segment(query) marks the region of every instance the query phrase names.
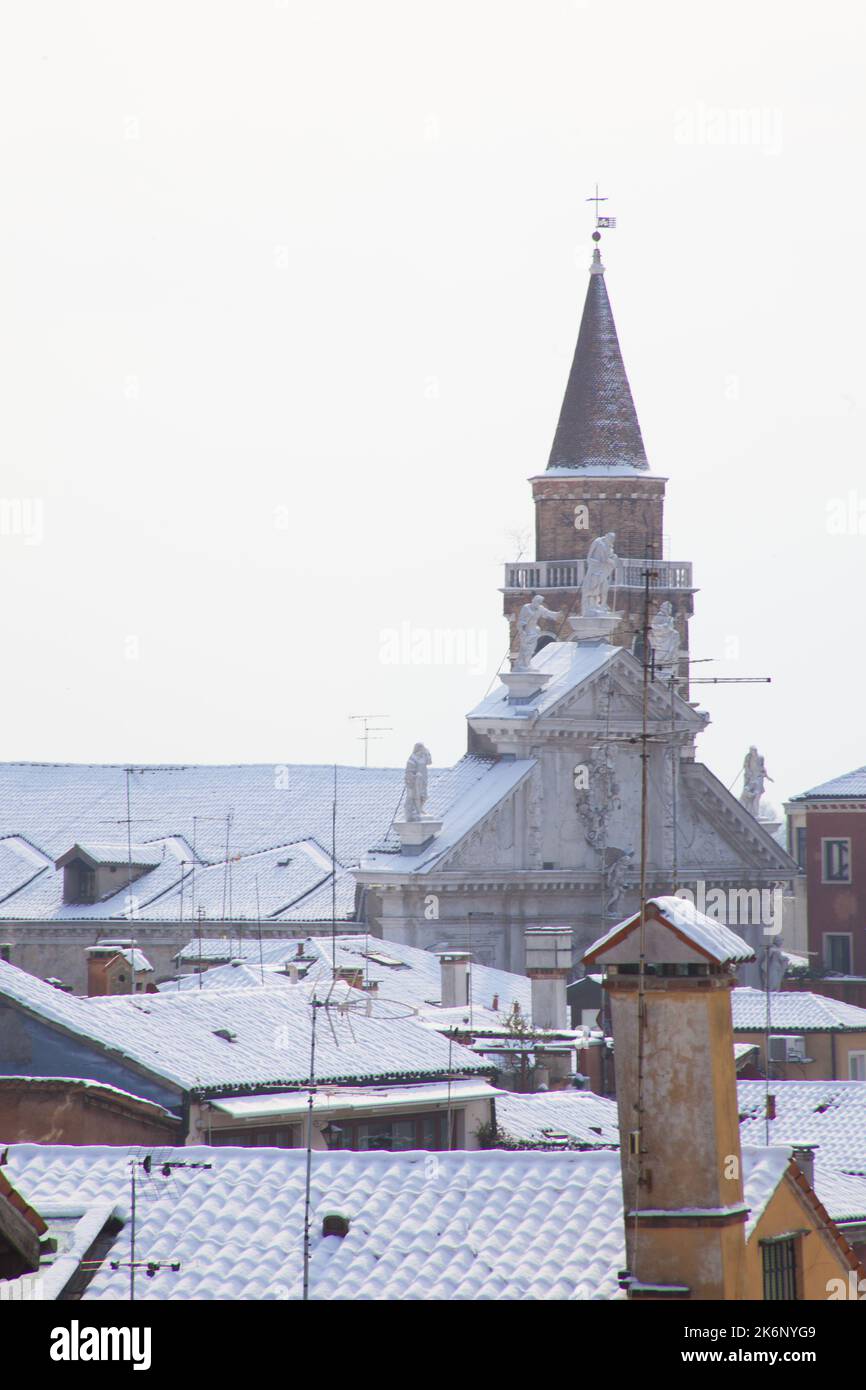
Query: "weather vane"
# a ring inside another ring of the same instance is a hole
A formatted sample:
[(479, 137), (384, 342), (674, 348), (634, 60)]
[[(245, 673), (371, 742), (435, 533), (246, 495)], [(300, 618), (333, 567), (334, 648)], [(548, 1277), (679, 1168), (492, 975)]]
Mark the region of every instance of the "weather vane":
[(599, 203), (603, 201), (608, 201), (607, 195), (599, 195), (598, 190), (598, 185), (596, 182), (595, 189), (595, 194), (584, 201), (595, 203), (595, 226), (596, 230), (593, 235), (594, 240), (599, 240), (598, 229), (602, 228), (613, 229), (616, 227), (616, 218), (608, 216), (599, 216)]

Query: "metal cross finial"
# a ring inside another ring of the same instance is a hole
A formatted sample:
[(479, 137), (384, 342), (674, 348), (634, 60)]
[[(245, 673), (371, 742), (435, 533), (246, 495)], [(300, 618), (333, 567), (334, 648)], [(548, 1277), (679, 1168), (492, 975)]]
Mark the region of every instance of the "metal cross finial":
[(585, 199), (585, 201), (594, 202), (595, 206), (596, 228), (599, 224), (599, 210), (598, 206), (601, 201), (608, 201), (607, 196), (600, 196), (598, 193), (598, 185), (596, 182), (595, 189), (595, 193), (592, 197)]

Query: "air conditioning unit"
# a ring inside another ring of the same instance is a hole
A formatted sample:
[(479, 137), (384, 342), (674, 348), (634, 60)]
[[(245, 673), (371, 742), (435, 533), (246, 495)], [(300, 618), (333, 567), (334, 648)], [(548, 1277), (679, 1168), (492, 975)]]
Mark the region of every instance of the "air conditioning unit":
[(779, 1063), (794, 1062), (805, 1062), (809, 1060), (806, 1055), (805, 1038), (801, 1035), (771, 1035), (769, 1041), (769, 1053), (770, 1061)]

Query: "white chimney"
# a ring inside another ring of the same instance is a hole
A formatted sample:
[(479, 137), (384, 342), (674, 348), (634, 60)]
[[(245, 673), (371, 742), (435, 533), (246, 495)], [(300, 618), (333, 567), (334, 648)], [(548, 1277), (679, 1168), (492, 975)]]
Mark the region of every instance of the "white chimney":
[(566, 986), (572, 963), (572, 931), (570, 927), (545, 926), (527, 929), (525, 933), (525, 970), (531, 981), (531, 1009), (533, 1026), (543, 1029), (562, 1030), (569, 1028)]
[(470, 954), (466, 951), (446, 951), (437, 952), (440, 960), (441, 980), (441, 1007), (461, 1007), (469, 1004), (469, 980)]

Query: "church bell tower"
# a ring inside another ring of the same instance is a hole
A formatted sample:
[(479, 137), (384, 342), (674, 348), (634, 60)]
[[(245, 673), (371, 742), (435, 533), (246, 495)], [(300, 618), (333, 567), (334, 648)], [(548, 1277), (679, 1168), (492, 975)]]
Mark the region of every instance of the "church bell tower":
[[(547, 469), (530, 479), (535, 507), (536, 560), (507, 563), (503, 591), (505, 616), (512, 622), (512, 652), (516, 630), (515, 617), (527, 599), (538, 592), (550, 609), (577, 614), (588, 549), (595, 538), (613, 532), (618, 561), (612, 581), (615, 609), (624, 615), (612, 641), (641, 655), (644, 614), (645, 570), (650, 569), (650, 621), (662, 601), (669, 600), (680, 637), (681, 659), (688, 654), (688, 620), (693, 610), (692, 563), (664, 558), (663, 511), (666, 479), (651, 472), (623, 360), (607, 289), (597, 230), (592, 234), (595, 244), (578, 338)], [(551, 639), (567, 640), (570, 630), (564, 618), (561, 633), (552, 628), (539, 641), (539, 648)], [(687, 676), (687, 663), (682, 659), (679, 674)]]

